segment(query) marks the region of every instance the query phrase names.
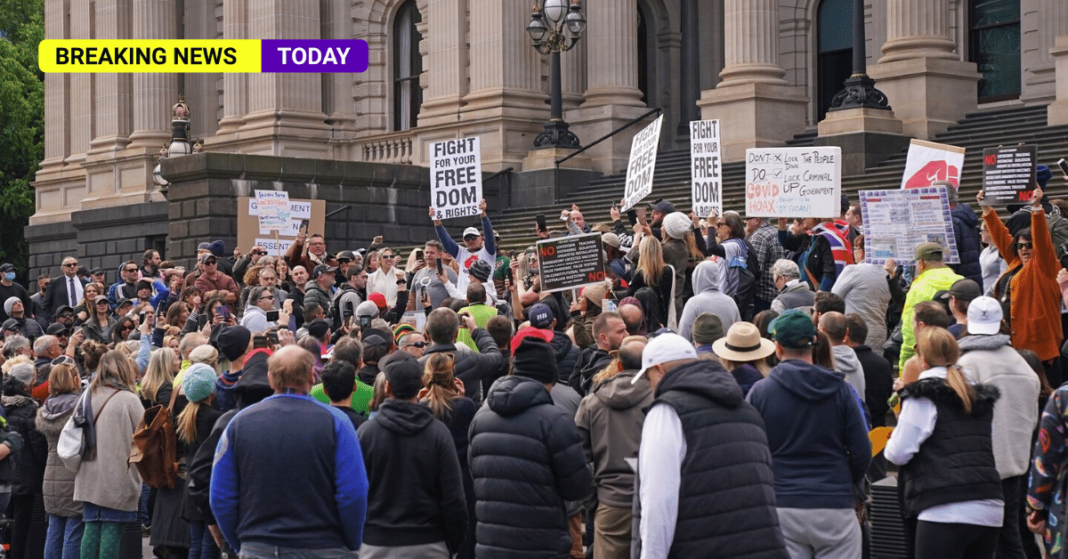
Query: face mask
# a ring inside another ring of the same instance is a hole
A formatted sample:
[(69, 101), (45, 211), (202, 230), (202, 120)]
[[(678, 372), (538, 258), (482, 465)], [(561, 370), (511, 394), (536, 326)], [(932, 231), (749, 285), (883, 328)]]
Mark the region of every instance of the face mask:
[(16, 274), (11, 272), (8, 272), (4, 273), (4, 278), (8, 281), (13, 281), (15, 278)]

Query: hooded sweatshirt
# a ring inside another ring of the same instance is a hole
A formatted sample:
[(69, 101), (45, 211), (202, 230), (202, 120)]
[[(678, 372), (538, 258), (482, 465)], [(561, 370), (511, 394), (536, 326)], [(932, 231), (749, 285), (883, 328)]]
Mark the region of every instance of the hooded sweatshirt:
[(456, 550), (462, 544), (467, 529), (468, 517), (459, 461), (449, 430), (444, 424), (436, 420), (428, 407), (415, 403), (390, 399), (383, 403), (374, 418), (360, 427), (358, 435), (369, 482), (367, 517), (364, 527), (364, 542), (370, 545), (390, 547), (425, 544), (445, 541), (449, 549)]
[(714, 256), (715, 260), (706, 260), (697, 265), (692, 274), (692, 279), (695, 295), (687, 301), (679, 321), (679, 334), (689, 342), (691, 338), (691, 329), (696, 318), (703, 313), (711, 313), (720, 318), (724, 333), (736, 322), (742, 321), (737, 305), (733, 299), (720, 291), (721, 275), (727, 262)]
[(871, 458), (871, 446), (864, 417), (856, 398), (840, 373), (796, 359), (787, 359), (773, 369), (768, 378), (755, 384), (746, 398), (763, 416), (774, 465), (776, 501), (778, 507), (806, 509), (830, 508), (841, 509), (854, 507), (853, 485), (864, 477)]
[(589, 394), (582, 401), (576, 415), (576, 421), (586, 458), (594, 466), (594, 478), (599, 502), (611, 507), (630, 508), (634, 493), (634, 472), (624, 459), (637, 456), (646, 409), (653, 403), (652, 389), (645, 375), (636, 384), (630, 383), (637, 371), (629, 370), (617, 374), (594, 386)]
[(866, 381), (863, 368), (855, 352), (851, 347), (844, 345), (831, 346), (834, 359), (834, 371), (845, 374), (845, 379), (854, 389), (861, 399), (865, 398), (866, 392)]

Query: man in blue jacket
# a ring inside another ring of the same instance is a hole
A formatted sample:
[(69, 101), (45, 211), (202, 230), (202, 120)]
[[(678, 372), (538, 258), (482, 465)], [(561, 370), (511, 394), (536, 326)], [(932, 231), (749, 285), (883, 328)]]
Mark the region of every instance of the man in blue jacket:
[(368, 483), (359, 443), (353, 425), (343, 413), (317, 402), (309, 396), (314, 374), (314, 356), (298, 346), (288, 346), (273, 354), (268, 362), (268, 378), (275, 395), (238, 413), (223, 432), (216, 450), (210, 486), (210, 504), (224, 538), (242, 558), (267, 559), (301, 551), (309, 557), (331, 558), (350, 557), (360, 547), (367, 503)]
[(854, 485), (862, 480), (871, 460), (871, 446), (859, 398), (841, 374), (813, 363), (813, 348), (816, 342), (816, 332), (810, 317), (804, 312), (794, 309), (777, 318), (770, 326), (780, 361), (767, 378), (756, 383), (748, 394), (748, 400), (764, 418), (775, 477), (775, 495), (780, 525), (790, 557), (860, 557), (862, 549), (861, 529), (855, 513)]

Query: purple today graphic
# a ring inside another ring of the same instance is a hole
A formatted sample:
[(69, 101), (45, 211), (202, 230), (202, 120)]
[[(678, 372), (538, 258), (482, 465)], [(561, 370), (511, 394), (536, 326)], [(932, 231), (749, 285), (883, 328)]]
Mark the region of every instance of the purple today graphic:
[(304, 40), (293, 39), (289, 40), (261, 40), (261, 73), (359, 73), (367, 70), (369, 59), (369, 47), (365, 40), (334, 40), (310, 39)]

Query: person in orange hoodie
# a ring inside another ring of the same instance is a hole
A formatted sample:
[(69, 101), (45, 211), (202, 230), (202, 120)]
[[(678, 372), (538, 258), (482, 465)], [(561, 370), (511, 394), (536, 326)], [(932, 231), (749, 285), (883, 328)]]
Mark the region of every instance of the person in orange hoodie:
[(1031, 227), (1012, 234), (992, 207), (984, 203), (986, 191), (980, 191), (977, 198), (983, 209), (983, 217), (995, 245), (1007, 264), (1007, 271), (999, 277), (994, 286), (994, 296), (1002, 306), (1004, 319), (1011, 331), (1011, 339), (1013, 348), (1033, 350), (1042, 361), (1048, 379), (1053, 386), (1060, 386), (1062, 379), (1060, 357), (1060, 346), (1062, 335), (1060, 312), (1061, 293), (1056, 277), (1060, 267), (1041, 202), (1044, 192), (1037, 187), (1033, 193), (1031, 212)]

